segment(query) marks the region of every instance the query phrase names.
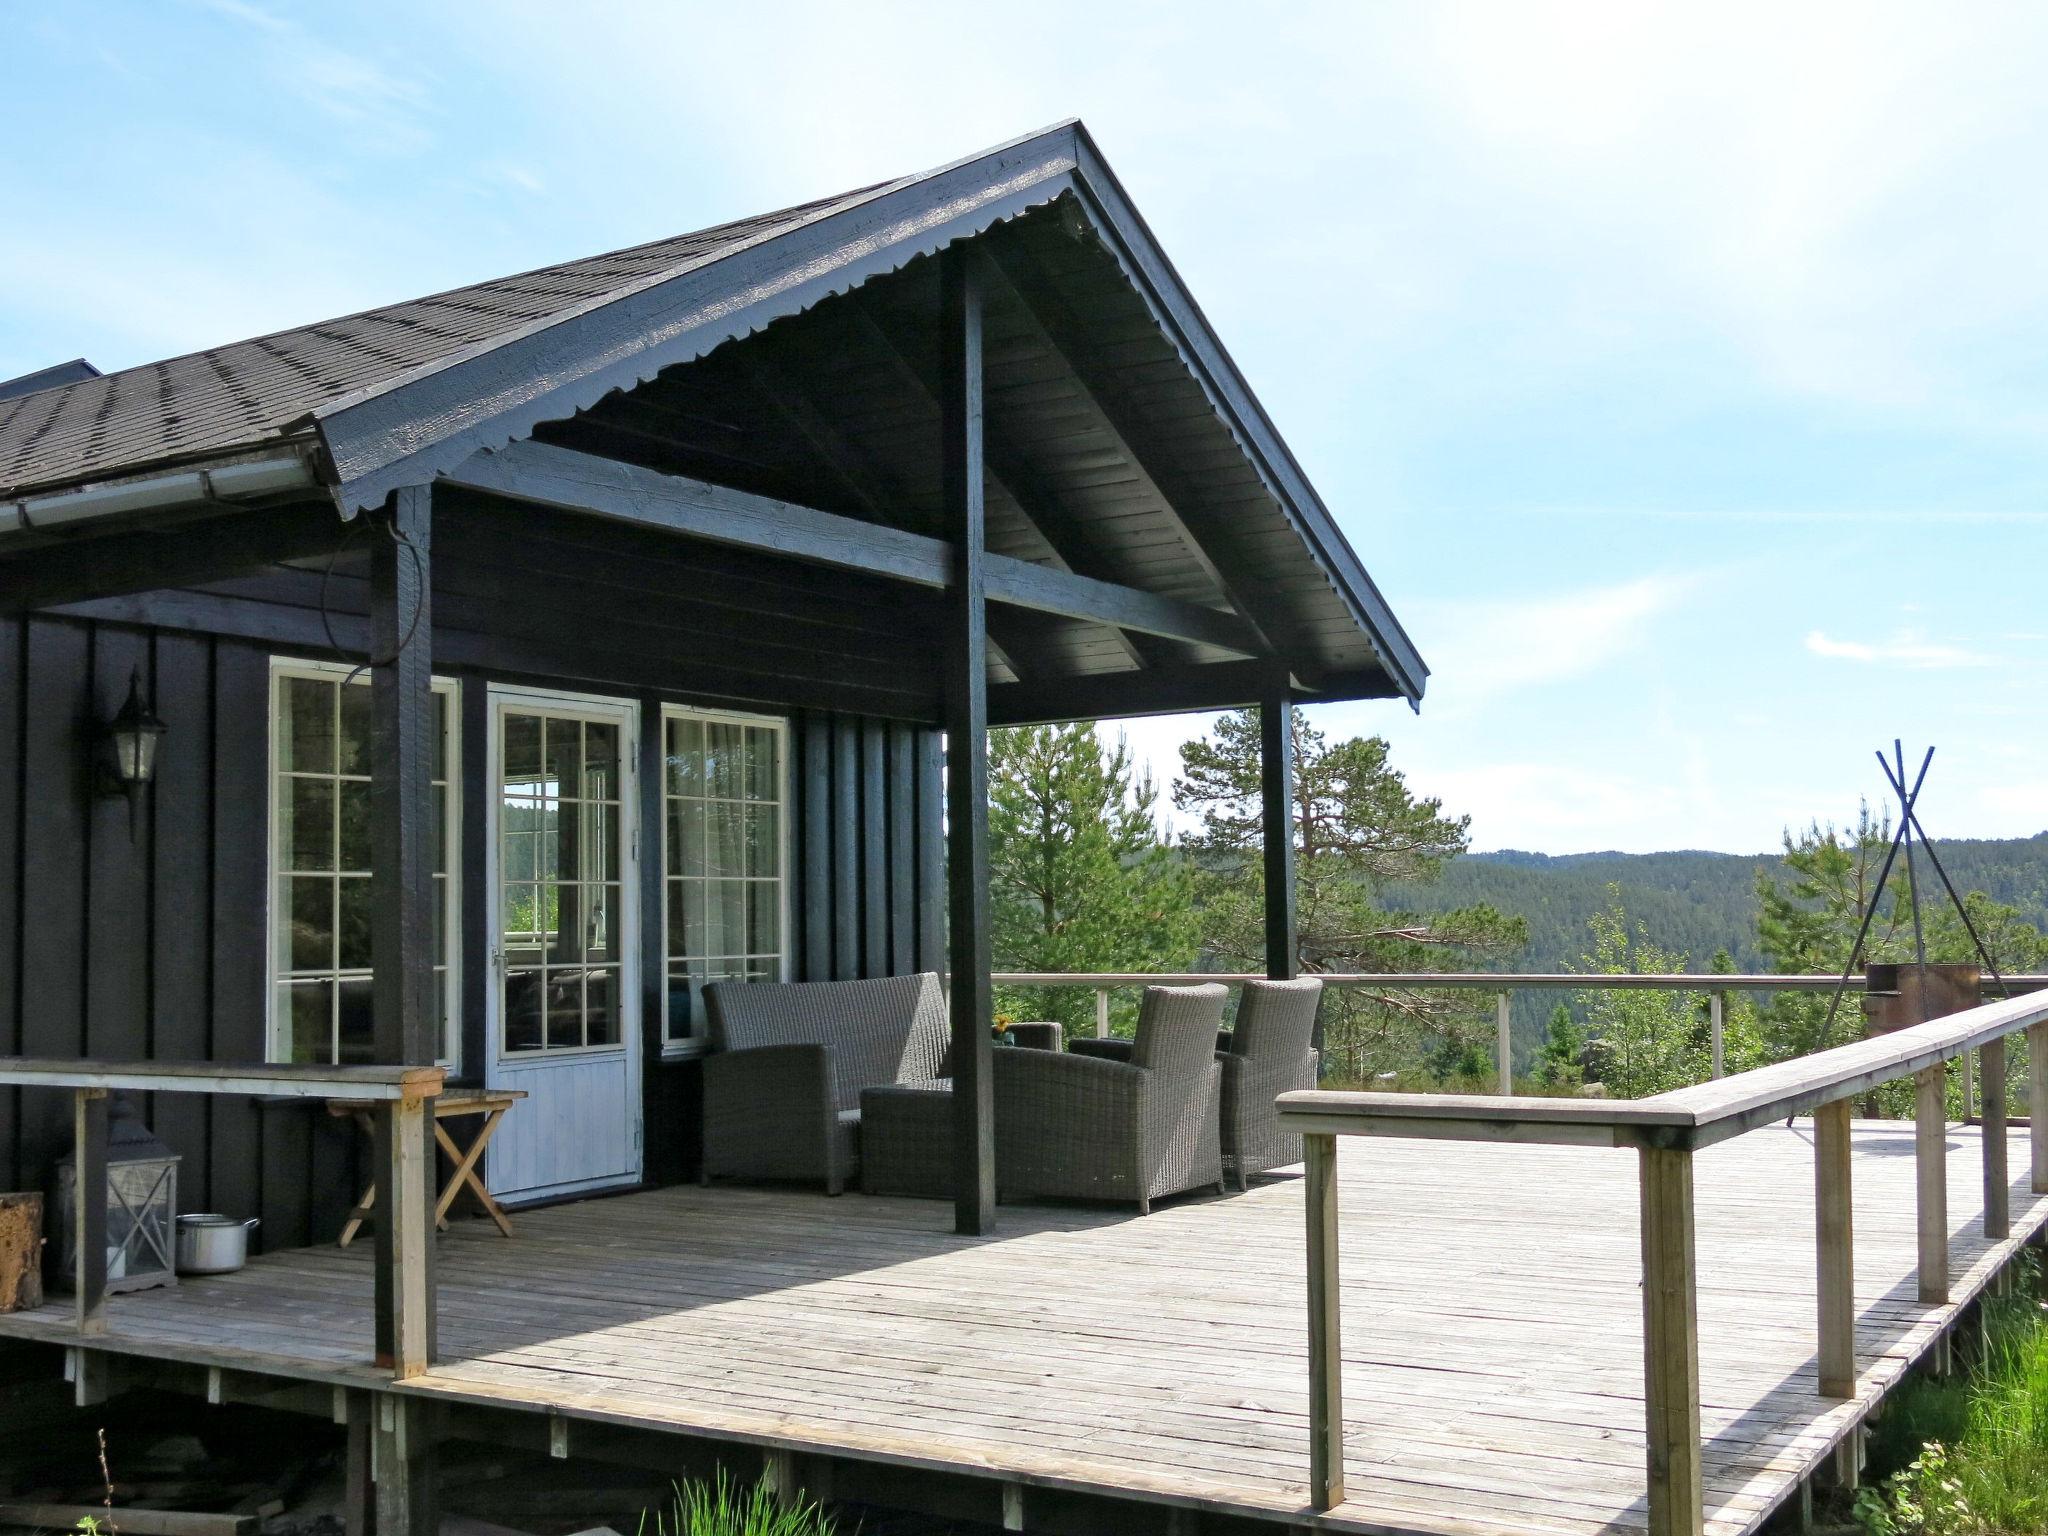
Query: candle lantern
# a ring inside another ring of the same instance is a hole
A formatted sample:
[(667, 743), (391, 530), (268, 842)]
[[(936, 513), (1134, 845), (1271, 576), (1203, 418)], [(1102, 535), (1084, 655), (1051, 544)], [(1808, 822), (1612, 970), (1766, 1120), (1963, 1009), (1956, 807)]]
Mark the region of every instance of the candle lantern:
[(75, 1291), (78, 1263), (76, 1240), (78, 1203), (81, 1197), (99, 1198), (106, 1202), (106, 1289), (109, 1294), (175, 1284), (176, 1180), (180, 1159), (142, 1121), (133, 1101), (118, 1094), (108, 1107), (107, 1181), (104, 1190), (84, 1197), (78, 1189), (75, 1149), (57, 1163), (55, 1200), (58, 1231), (62, 1234), (59, 1279), (64, 1288)]

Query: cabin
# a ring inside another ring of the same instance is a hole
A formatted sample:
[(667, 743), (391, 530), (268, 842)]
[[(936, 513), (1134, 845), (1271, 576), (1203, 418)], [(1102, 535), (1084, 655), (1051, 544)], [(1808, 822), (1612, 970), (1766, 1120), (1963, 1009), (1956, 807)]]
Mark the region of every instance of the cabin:
[[(1834, 1471), (1853, 1481), (1863, 1422), (2048, 1226), (2048, 1116), (2007, 1146), (2004, 1041), (2026, 1032), (2036, 1102), (2048, 1102), (2048, 1002), (2023, 997), (1643, 1104), (1288, 1092), (1275, 1109), (1308, 1149), (1301, 1173), (1131, 1211), (995, 1200), (985, 733), (1000, 725), (1256, 706), (1266, 825), (1289, 822), (1291, 715), (1303, 703), (1422, 700), (1425, 664), (1082, 125), (1071, 121), (934, 170), (707, 229), (102, 375), (81, 360), (0, 387), (0, 1191), (105, 1183), (111, 1092), (127, 1093), (176, 1163), (177, 1205), (261, 1221), (248, 1268), (109, 1299), (107, 1206), (76, 1200), (51, 1247), (77, 1264), (70, 1303), (0, 1314), (0, 1372), (62, 1367), (80, 1405), (138, 1386), (315, 1415), (346, 1426), (352, 1536), (432, 1532), (438, 1448), (458, 1440), (698, 1474), (717, 1466), (793, 1489), (1015, 1530), (1221, 1536), (1287, 1530), (1745, 1536)], [(923, 1146), (927, 1199), (700, 1183), (714, 1003), (775, 981), (860, 982), (941, 972), (950, 1093)], [(471, 1168), (433, 1150), (451, 1089), (510, 1104), (474, 1172), (511, 1223), (434, 1220)], [(1292, 838), (1264, 841), (1268, 979), (1294, 974)], [(1903, 1074), (1922, 1078), (1918, 1127), (1851, 1125), (1850, 1097)], [(1939, 1074), (1972, 1051), (1987, 1063), (1982, 1124), (1947, 1125)], [(375, 1177), (374, 1242), (342, 1247)]]
[[(974, 1034), (989, 1012), (978, 793), (945, 817), (944, 790), (978, 783), (985, 725), (1331, 699), (1420, 698), (1426, 672), (1414, 648), (1078, 122), (928, 172), (700, 231), (0, 400), (0, 840), (0, 1053), (100, 1059), (443, 1064), (456, 1082), (526, 1091), (486, 1156), (491, 1189), (520, 1202), (694, 1177), (707, 983), (952, 972), (954, 1005)], [(183, 1204), (260, 1216), (267, 1247), (331, 1240), (352, 1199), (354, 1131), (302, 1102), (163, 1100), (157, 1129), (182, 1155)], [(60, 1105), (0, 1095), (0, 1187), (40, 1187), (66, 1136)], [(148, 786), (110, 790), (98, 752), (131, 687), (164, 727)]]

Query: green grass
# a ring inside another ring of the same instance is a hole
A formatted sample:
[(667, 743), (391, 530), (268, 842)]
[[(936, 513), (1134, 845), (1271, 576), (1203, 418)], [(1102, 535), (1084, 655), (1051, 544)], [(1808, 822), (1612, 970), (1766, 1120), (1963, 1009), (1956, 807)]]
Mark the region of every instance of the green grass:
[(836, 1520), (814, 1502), (806, 1502), (801, 1492), (785, 1503), (765, 1480), (746, 1487), (731, 1480), (721, 1468), (714, 1480), (677, 1484), (670, 1505), (643, 1513), (637, 1536), (835, 1536)]
[(1854, 1516), (1872, 1536), (2040, 1536), (2048, 1531), (2048, 1311), (2042, 1306), (2037, 1272), (2031, 1263), (2010, 1295), (1985, 1301), (1983, 1357), (1949, 1380), (1914, 1379), (1899, 1390), (1873, 1434), (1870, 1467), (1887, 1471), (1858, 1495)]

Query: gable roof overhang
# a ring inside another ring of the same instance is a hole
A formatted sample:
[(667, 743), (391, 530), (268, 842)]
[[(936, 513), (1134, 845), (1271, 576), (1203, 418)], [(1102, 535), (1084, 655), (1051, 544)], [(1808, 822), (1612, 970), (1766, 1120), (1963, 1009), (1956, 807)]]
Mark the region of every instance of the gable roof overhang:
[[(356, 388), (328, 396), (271, 431), (264, 441), (306, 446), (342, 517), (376, 506), (399, 487), (428, 483), (549, 423), (572, 419), (602, 401), (952, 245), (1061, 200), (1112, 258), (1349, 615), (1370, 644), (1384, 679), (1346, 678), (1349, 697), (1392, 694), (1419, 702), (1428, 669), (1080, 122), (1070, 121), (930, 172), (708, 232), (673, 260), (659, 259), (573, 303), (539, 306), (542, 312), (411, 365), (374, 371)], [(315, 335), (346, 336), (350, 321), (308, 329)], [(530, 276), (599, 268), (606, 257)], [(639, 251), (669, 256), (662, 242)]]

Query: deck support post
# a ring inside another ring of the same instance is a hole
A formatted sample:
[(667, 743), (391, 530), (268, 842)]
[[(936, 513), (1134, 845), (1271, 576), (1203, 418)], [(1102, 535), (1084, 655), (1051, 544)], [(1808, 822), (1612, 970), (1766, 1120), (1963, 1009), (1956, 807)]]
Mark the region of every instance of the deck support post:
[(2004, 1037), (1986, 1041), (1980, 1048), (1981, 1084), (1980, 1128), (1983, 1163), (1983, 1228), (1986, 1238), (1997, 1241), (2010, 1235), (2007, 1103), (2007, 1044)]
[(944, 523), (954, 542), (954, 572), (945, 597), (943, 710), (947, 757), (947, 859), (952, 1095), (955, 1118), (953, 1163), (956, 1231), (970, 1236), (990, 1232), (995, 1222), (994, 1116), (992, 1074), (992, 950), (988, 896), (986, 583), (983, 341), (984, 273), (975, 255), (956, 245), (940, 254), (941, 458)]
[(1945, 1305), (1949, 1299), (1946, 1146), (1946, 1067), (1938, 1064), (1916, 1074), (1916, 1174), (1919, 1300), (1925, 1305)]
[(1310, 1503), (1318, 1511), (1326, 1511), (1344, 1503), (1343, 1399), (1341, 1375), (1341, 1307), (1339, 1287), (1339, 1235), (1336, 1136), (1311, 1133), (1304, 1135), (1307, 1260), (1308, 1342), (1310, 1389)]
[(374, 1404), (369, 1393), (337, 1388), (334, 1417), (345, 1429), (343, 1477), (344, 1485), (343, 1517), (345, 1536), (372, 1536), (375, 1529), (373, 1431)]
[(1815, 1115), (1815, 1151), (1818, 1300), (1818, 1391), (1822, 1397), (1848, 1399), (1856, 1396), (1855, 1322), (1852, 1183), (1851, 1100), (1842, 1099), (1820, 1106)]
[(1640, 1150), (1640, 1214), (1642, 1247), (1649, 1532), (1654, 1536), (1701, 1536), (1704, 1525), (1695, 1254), (1693, 1155), (1691, 1150), (1645, 1147)]
[(2030, 1189), (2036, 1193), (2048, 1193), (2048, 1021), (2029, 1026), (2026, 1032), (2027, 1040), (2029, 1080), (2028, 1109), (2031, 1161)]
[(74, 1194), (73, 1231), (70, 1236), (74, 1250), (75, 1321), (80, 1337), (103, 1335), (107, 1330), (106, 1310), (108, 1186), (107, 1161), (109, 1105), (105, 1088), (81, 1088), (73, 1090)]
[[(396, 1065), (432, 1065), (441, 1055), (434, 994), (436, 892), (432, 774), (437, 719), (432, 689), (431, 490), (423, 486), (400, 489), (370, 523), (371, 749), (371, 926), (373, 1033), (376, 1060)], [(415, 1104), (382, 1107), (376, 1119), (384, 1212), (376, 1224), (376, 1360), (404, 1377), (422, 1371), (434, 1358), (433, 1208), (436, 1196), (432, 1117)]]
[[(1261, 788), (1266, 975), (1273, 980), (1293, 980), (1299, 971), (1295, 871), (1293, 705), (1284, 677), (1265, 695), (1260, 704)], [(1320, 1020), (1318, 1016), (1316, 1046), (1320, 1048)]]
[(372, 1455), (376, 1536), (435, 1536), (438, 1530), (437, 1455), (433, 1442), (429, 1403), (416, 1397), (387, 1392), (377, 1394), (372, 1417)]

